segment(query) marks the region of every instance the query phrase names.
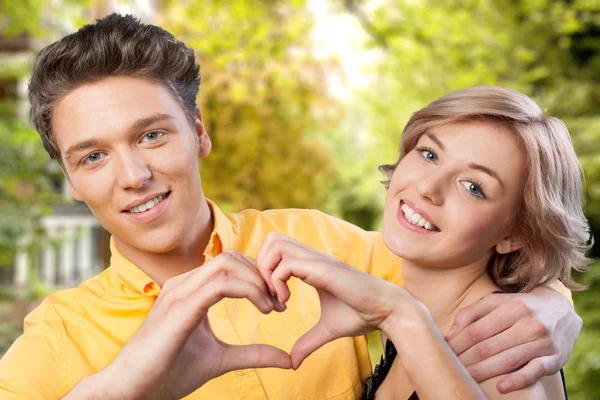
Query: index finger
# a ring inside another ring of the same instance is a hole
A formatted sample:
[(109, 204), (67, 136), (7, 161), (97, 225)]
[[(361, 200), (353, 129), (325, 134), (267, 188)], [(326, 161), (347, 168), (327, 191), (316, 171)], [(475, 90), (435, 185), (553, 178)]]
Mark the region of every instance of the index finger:
[(306, 255), (309, 253), (310, 249), (294, 239), (284, 235), (275, 233), (268, 234), (268, 236), (257, 258), (257, 264), (259, 272), (267, 284), (270, 292), (273, 296), (277, 293), (272, 283), (272, 274), (284, 257), (293, 253)]

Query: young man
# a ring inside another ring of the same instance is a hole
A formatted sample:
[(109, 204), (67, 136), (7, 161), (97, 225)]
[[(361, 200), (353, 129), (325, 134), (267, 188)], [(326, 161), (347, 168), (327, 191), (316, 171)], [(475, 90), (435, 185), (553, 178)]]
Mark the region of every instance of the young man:
[[(293, 372), (288, 354), (295, 341), (319, 320), (320, 308), (316, 291), (298, 281), (290, 281), (292, 297), (285, 306), (271, 297), (253, 262), (269, 232), (285, 233), (310, 246), (333, 255), (345, 263), (400, 285), (400, 261), (385, 248), (378, 233), (370, 233), (317, 211), (303, 210), (246, 211), (226, 217), (215, 204), (204, 197), (198, 163), (210, 153), (211, 143), (195, 103), (200, 81), (193, 52), (160, 28), (113, 14), (43, 49), (36, 59), (29, 89), (32, 119), (49, 154), (59, 162), (75, 198), (85, 202), (111, 235), (111, 267), (76, 288), (53, 293), (25, 319), (25, 331), (0, 362), (0, 397), (8, 399), (97, 398), (101, 399), (180, 398), (189, 395), (189, 399), (357, 399), (371, 370), (365, 337), (346, 338), (327, 344), (307, 358), (299, 369)], [(479, 381), (524, 367), (511, 377), (514, 389), (557, 371), (566, 361), (582, 324), (565, 297), (546, 287), (532, 294), (491, 296), (461, 314), (450, 343)]]

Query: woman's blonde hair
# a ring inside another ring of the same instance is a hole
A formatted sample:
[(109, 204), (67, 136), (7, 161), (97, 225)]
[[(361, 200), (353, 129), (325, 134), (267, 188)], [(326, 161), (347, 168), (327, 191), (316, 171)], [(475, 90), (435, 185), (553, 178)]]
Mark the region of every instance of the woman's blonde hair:
[(590, 260), (584, 255), (592, 244), (589, 226), (582, 209), (583, 174), (568, 131), (562, 121), (553, 117), (545, 117), (539, 106), (527, 96), (514, 90), (498, 87), (480, 86), (453, 92), (435, 101), (412, 115), (402, 134), (399, 160), (394, 164), (382, 165), (378, 168), (389, 178), (384, 183), (386, 187), (400, 160), (414, 148), (422, 135), (432, 129), (451, 122), (482, 120), (502, 126), (515, 134), (525, 150), (527, 159), (525, 184), (522, 205), (514, 214), (518, 236), (524, 240), (523, 248), (508, 254), (494, 254), (488, 265), (488, 272), (498, 286), (505, 291), (528, 291), (538, 286), (558, 279), (570, 289), (583, 289), (571, 278), (571, 270), (585, 271)]

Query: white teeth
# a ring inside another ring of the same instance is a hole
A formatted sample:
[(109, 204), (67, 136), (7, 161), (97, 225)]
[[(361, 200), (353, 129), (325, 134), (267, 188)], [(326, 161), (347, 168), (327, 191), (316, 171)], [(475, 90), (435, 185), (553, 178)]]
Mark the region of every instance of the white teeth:
[(128, 211), (132, 213), (138, 213), (146, 211), (152, 208), (157, 204), (163, 199), (165, 198), (165, 195), (159, 195), (159, 196), (151, 200), (150, 200), (143, 204), (130, 208)]
[(411, 222), (414, 222), (412, 223), (417, 224), (419, 220), (420, 221), (422, 217), (417, 213), (414, 213), (410, 218)]
[(401, 209), (405, 216), (408, 221), (415, 225), (431, 231), (438, 230), (435, 226), (426, 220), (419, 214), (412, 210), (406, 203), (402, 203)]

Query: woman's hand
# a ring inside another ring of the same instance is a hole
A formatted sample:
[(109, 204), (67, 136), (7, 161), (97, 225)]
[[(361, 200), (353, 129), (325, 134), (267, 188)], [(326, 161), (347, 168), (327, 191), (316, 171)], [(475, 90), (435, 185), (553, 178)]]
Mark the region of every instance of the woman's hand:
[(392, 313), (397, 312), (400, 306), (418, 302), (400, 287), (346, 265), (328, 255), (304, 245), (289, 237), (276, 233), (270, 233), (267, 238), (257, 258), (257, 266), (272, 295), (276, 295), (283, 304), (290, 299), (290, 292), (286, 282), (293, 276), (316, 288), (319, 295), (321, 306), (321, 317), (318, 323), (298, 340), (290, 352), (294, 369), (298, 368), (306, 357), (325, 344), (337, 338), (362, 335), (378, 328)]

